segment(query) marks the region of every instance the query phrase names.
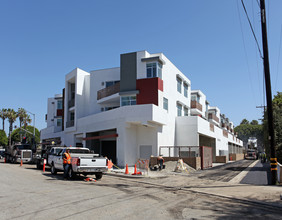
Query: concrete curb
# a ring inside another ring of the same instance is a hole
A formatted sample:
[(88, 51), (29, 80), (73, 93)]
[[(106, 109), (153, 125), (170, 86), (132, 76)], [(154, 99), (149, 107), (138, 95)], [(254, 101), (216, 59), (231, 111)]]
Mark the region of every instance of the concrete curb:
[(165, 175), (157, 176), (153, 176), (137, 175), (127, 174), (116, 172), (108, 172), (106, 173), (105, 174), (105, 175), (114, 176), (124, 178), (137, 179), (152, 178), (164, 178), (168, 177)]

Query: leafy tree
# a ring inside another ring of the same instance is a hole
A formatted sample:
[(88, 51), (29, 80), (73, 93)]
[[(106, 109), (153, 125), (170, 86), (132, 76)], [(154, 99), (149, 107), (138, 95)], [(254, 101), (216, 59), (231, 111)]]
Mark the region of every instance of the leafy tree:
[[(273, 108), (273, 123), (274, 127), (275, 143), (275, 148), (277, 159), (281, 164), (282, 162), (282, 92), (278, 92), (276, 96), (275, 94), (272, 104)], [(270, 147), (268, 139), (268, 125), (267, 116), (267, 112), (266, 110), (264, 117), (263, 124), (265, 132), (265, 136), (264, 140), (265, 140), (266, 151), (267, 155), (270, 155)]]
[(0, 146), (6, 146), (8, 143), (8, 139), (4, 130), (0, 130)]
[[(237, 133), (239, 139), (241, 139), (246, 145), (247, 143), (249, 138), (252, 137), (256, 137), (258, 146), (262, 146), (263, 144), (263, 126), (260, 124), (253, 123), (249, 123), (249, 121), (245, 119), (243, 119), (240, 125), (234, 128), (235, 133)], [(251, 122), (255, 121), (257, 120), (254, 120)]]
[(249, 124), (249, 121), (247, 119), (243, 119), (240, 124), (241, 125), (245, 124)]
[[(27, 139), (27, 143), (32, 143), (33, 134), (34, 128), (33, 126), (27, 126), (26, 129), (28, 131), (32, 133), (32, 134), (29, 133), (24, 131), (23, 129), (22, 132), (20, 128), (15, 129), (12, 133), (12, 134), (11, 138), (13, 142), (19, 142), (23, 141), (21, 139), (21, 132)], [(38, 143), (40, 142), (40, 133), (38, 129), (36, 127), (35, 130), (35, 142)]]
[(4, 129), (5, 120), (7, 117), (7, 109), (2, 108), (4, 109), (0, 110), (0, 117), (3, 121), (3, 131)]
[(259, 124), (257, 120), (253, 120), (249, 123), (252, 125), (258, 125)]

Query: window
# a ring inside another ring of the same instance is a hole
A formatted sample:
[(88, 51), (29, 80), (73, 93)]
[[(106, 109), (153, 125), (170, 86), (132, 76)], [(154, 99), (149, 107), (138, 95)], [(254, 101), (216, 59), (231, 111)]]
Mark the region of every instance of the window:
[(180, 94), (181, 92), (181, 88), (182, 80), (181, 79), (177, 77), (177, 90)]
[(74, 99), (75, 97), (75, 84), (73, 83), (69, 86), (71, 86), (71, 99)]
[(121, 97), (121, 106), (134, 105), (136, 105), (136, 96), (125, 96)]
[(177, 104), (177, 116), (182, 116), (182, 105), (181, 104)]
[(62, 100), (58, 100), (57, 103), (57, 109), (62, 109), (63, 107)]
[(70, 115), (70, 121), (74, 121), (74, 112), (71, 112)]
[(146, 65), (147, 71), (147, 78), (151, 78), (158, 77), (162, 79), (162, 65), (158, 63), (149, 63)]
[(184, 96), (187, 97), (188, 97), (188, 86), (185, 82), (184, 84)]
[(163, 99), (163, 109), (168, 110), (168, 99), (164, 98)]
[(104, 84), (106, 84), (106, 88), (115, 84), (121, 81), (108, 81)]
[(191, 101), (197, 101), (199, 104), (200, 99), (201, 98), (197, 95), (191, 95)]
[(61, 127), (62, 125), (62, 119), (60, 118), (58, 119), (57, 120), (57, 127)]
[(184, 107), (184, 116), (188, 116), (188, 108), (186, 107)]

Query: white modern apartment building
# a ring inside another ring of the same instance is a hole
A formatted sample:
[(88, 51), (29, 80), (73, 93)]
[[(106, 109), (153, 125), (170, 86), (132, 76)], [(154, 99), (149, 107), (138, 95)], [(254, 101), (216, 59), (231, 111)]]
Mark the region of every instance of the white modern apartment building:
[[(111, 159), (120, 166), (131, 165), (135, 164), (138, 158), (148, 158), (152, 155), (158, 155), (161, 146), (209, 146), (213, 148), (213, 156), (241, 152), (243, 143), (234, 135), (233, 124), (220, 111), (217, 107), (210, 107), (205, 95), (199, 90), (191, 90), (191, 81), (161, 53), (151, 54), (146, 51), (139, 51), (120, 55), (120, 67), (98, 70), (87, 72), (77, 68), (72, 71), (65, 76), (65, 87), (62, 94), (48, 99), (48, 108), (46, 117), (47, 127), (41, 131), (41, 141), (46, 142), (55, 141), (62, 145), (83, 146)], [(162, 151), (165, 157), (166, 151)]]

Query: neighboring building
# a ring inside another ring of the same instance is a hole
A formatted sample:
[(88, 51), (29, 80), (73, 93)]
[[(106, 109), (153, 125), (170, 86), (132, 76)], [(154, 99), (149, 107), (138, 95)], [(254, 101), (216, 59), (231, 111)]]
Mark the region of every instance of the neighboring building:
[[(242, 142), (234, 135), (233, 124), (226, 118), (221, 115), (218, 107), (210, 107), (205, 95), (199, 90), (191, 90), (191, 81), (173, 65), (162, 53), (150, 54), (146, 51), (131, 53), (121, 54), (120, 67), (86, 72), (77, 68), (65, 76), (65, 88), (62, 96), (57, 96), (48, 100), (47, 127), (41, 131), (41, 138), (43, 142), (57, 140), (63, 145), (82, 146), (88, 147), (98, 153), (111, 159), (120, 166), (131, 165), (135, 164), (138, 158), (148, 158), (152, 155), (158, 155), (161, 146), (196, 146), (203, 145), (213, 147), (214, 156), (242, 151)], [(59, 100), (63, 100), (63, 104), (58, 106)], [(162, 150), (162, 154), (168, 153)]]

